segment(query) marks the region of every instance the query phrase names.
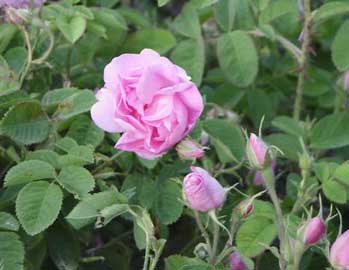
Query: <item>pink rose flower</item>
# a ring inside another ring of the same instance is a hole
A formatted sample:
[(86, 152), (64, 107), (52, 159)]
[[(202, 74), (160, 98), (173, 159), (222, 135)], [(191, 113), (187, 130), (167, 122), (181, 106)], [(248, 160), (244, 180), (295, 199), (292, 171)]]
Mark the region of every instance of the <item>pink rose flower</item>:
[(115, 58), (105, 67), (104, 74), (105, 86), (97, 94), (97, 102), (91, 109), (91, 116), (96, 125), (108, 132), (119, 132), (123, 133), (116, 145), (117, 149), (134, 152), (146, 159), (153, 159), (163, 154), (187, 135), (192, 129), (203, 110), (203, 99), (194, 83), (189, 78), (184, 70), (156, 52), (150, 49), (145, 49), (139, 54), (124, 54)]
[(345, 231), (341, 236), (339, 236), (331, 247), (330, 252), (330, 261), (333, 266), (338, 268), (335, 269), (340, 270), (348, 270), (349, 268), (349, 230)]
[(230, 256), (230, 270), (243, 270), (248, 269), (247, 265), (246, 265), (241, 256), (239, 253), (240, 252), (233, 252)]
[(195, 141), (191, 139), (185, 139), (178, 144), (176, 148), (178, 155), (183, 159), (193, 159), (202, 158), (204, 155), (205, 154), (204, 149), (202, 146)]
[(197, 167), (191, 167), (192, 172), (185, 176), (183, 184), (183, 191), (185, 195), (187, 201), (190, 208), (203, 212), (213, 209), (218, 208), (222, 205), (225, 199), (226, 192), (225, 190), (216, 179), (211, 176), (207, 171), (201, 168)]
[(250, 136), (249, 141), (248, 139), (246, 150), (247, 156), (252, 167), (257, 168), (261, 168), (265, 166), (266, 158), (268, 150), (268, 146), (266, 145), (264, 141), (253, 133)]
[[(31, 0), (0, 0), (0, 7), (4, 7), (21, 8), (29, 8), (31, 3)], [(40, 6), (41, 2), (40, 0), (33, 0), (33, 4), (35, 8), (36, 7)], [(42, 3), (43, 3), (47, 0), (43, 0)]]
[(316, 218), (312, 218), (308, 224), (306, 225), (304, 235), (304, 243), (308, 245), (312, 245), (317, 243), (324, 235), (326, 232), (326, 225), (324, 221), (321, 217), (314, 217)]

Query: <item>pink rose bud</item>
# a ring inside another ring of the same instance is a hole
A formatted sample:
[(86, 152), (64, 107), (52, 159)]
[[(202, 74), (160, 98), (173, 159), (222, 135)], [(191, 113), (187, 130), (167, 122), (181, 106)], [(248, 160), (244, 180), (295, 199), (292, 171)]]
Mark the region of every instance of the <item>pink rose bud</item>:
[(96, 125), (105, 131), (123, 133), (115, 147), (121, 150), (134, 152), (143, 158), (152, 159), (159, 157), (184, 138), (193, 128), (203, 110), (203, 100), (199, 91), (183, 69), (172, 63), (169, 59), (162, 57), (156, 52), (150, 49), (143, 49), (140, 54), (124, 54), (113, 59), (104, 69), (104, 87), (96, 95), (98, 101), (91, 107), (91, 116)]
[(178, 144), (176, 148), (178, 155), (183, 159), (194, 159), (203, 157), (205, 153), (203, 147), (195, 141), (190, 139), (185, 139)]
[(248, 159), (250, 163), (250, 164), (253, 168), (262, 169), (266, 164), (267, 155), (268, 151), (268, 147), (261, 138), (252, 133), (247, 143), (246, 151)]
[(193, 209), (198, 211), (205, 212), (212, 209), (218, 208), (222, 205), (225, 200), (226, 191), (225, 190), (216, 179), (211, 176), (207, 171), (201, 168), (197, 167), (191, 167), (192, 172), (185, 176), (183, 184), (183, 192), (186, 198), (189, 207)]
[(342, 235), (338, 237), (331, 247), (330, 252), (330, 261), (333, 266), (337, 270), (348, 270), (349, 268), (349, 230), (345, 231)]
[(243, 260), (239, 252), (233, 252), (230, 256), (230, 270), (243, 270), (248, 269), (248, 267)]
[(241, 218), (246, 218), (252, 214), (254, 209), (254, 206), (253, 199), (247, 199), (245, 200), (244, 200), (237, 205), (234, 210), (237, 215)]
[[(21, 8), (26, 9), (30, 7), (31, 3), (31, 0), (0, 0), (0, 7), (4, 7)], [(41, 3), (41, 0), (33, 0), (33, 6), (36, 7), (40, 6), (40, 4), (45, 2), (47, 0), (43, 0)]]
[(344, 90), (349, 90), (349, 70), (345, 72), (344, 77)]
[[(257, 186), (264, 185), (264, 179), (261, 171), (256, 171), (253, 182), (253, 184)], [(275, 172), (277, 163), (276, 164), (276, 160), (273, 160), (271, 164), (271, 167), (274, 172)]]
[(308, 245), (312, 245), (317, 243), (324, 235), (326, 232), (326, 225), (324, 221), (321, 217), (314, 217), (316, 218), (312, 218), (308, 224), (306, 225), (304, 235), (304, 243)]

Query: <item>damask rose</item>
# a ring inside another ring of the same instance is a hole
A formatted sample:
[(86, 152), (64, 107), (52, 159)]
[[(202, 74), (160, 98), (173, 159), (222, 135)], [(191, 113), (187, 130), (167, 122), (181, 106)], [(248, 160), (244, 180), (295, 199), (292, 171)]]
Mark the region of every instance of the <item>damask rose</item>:
[(308, 245), (311, 245), (315, 244), (323, 237), (326, 232), (326, 225), (324, 221), (321, 217), (314, 217), (316, 218), (312, 218), (306, 226), (305, 228), (304, 237), (304, 243)]
[(239, 253), (240, 252), (233, 252), (230, 256), (230, 270), (247, 270), (248, 268), (244, 261)]
[(203, 110), (203, 99), (194, 83), (189, 78), (184, 70), (156, 52), (150, 49), (145, 49), (139, 54), (124, 54), (115, 58), (105, 67), (104, 74), (105, 85), (96, 95), (98, 101), (91, 109), (91, 116), (96, 125), (108, 132), (118, 132), (123, 134), (116, 144), (117, 149), (134, 152), (145, 159), (153, 159), (163, 154), (186, 136), (192, 129)]
[(330, 252), (330, 261), (334, 268), (334, 269), (339, 270), (349, 270), (349, 230), (348, 230), (338, 237), (331, 247)]
[(205, 154), (204, 147), (199, 144), (195, 141), (191, 139), (185, 139), (178, 144), (176, 148), (178, 154), (182, 159), (186, 159), (190, 160), (193, 159), (202, 158), (204, 155)]
[(225, 190), (216, 179), (211, 176), (207, 171), (201, 168), (197, 167), (191, 167), (192, 172), (185, 176), (183, 184), (183, 191), (189, 206), (191, 208), (198, 211), (206, 212), (212, 209), (218, 208), (222, 205), (225, 200), (226, 191)]
[(265, 167), (267, 158), (268, 151), (268, 147), (264, 141), (253, 133), (252, 133), (247, 143), (246, 150), (247, 156), (250, 163), (253, 168), (261, 169), (261, 168)]
[[(21, 8), (29, 8), (31, 4), (31, 0), (0, 0), (0, 7), (4, 7)], [(45, 2), (47, 0), (33, 0), (33, 7), (37, 7), (41, 5), (40, 4)]]

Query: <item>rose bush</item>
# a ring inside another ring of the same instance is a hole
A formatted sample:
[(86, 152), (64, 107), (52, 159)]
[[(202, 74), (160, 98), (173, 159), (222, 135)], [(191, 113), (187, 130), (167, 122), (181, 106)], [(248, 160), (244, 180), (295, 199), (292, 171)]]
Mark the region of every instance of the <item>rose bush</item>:
[(349, 2), (344, 0), (189, 0), (185, 1), (163, 0), (152, 1), (130, 0), (0, 0), (0, 270), (236, 270), (317, 270), (322, 269), (349, 270), (348, 248), (349, 152), (349, 50)]

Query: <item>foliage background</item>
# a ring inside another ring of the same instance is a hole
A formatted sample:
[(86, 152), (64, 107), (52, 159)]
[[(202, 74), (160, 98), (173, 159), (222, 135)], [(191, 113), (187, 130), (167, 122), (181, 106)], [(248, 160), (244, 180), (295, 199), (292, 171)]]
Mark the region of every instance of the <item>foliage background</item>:
[[(349, 133), (348, 94), (344, 88), (343, 75), (349, 68), (349, 40), (348, 1), (312, 1), (311, 44), (306, 49), (310, 57), (305, 68), (300, 64), (301, 43), (298, 39), (303, 27), (302, 10), (296, 0), (206, 0), (176, 1), (61, 0), (56, 2), (50, 1), (38, 10), (14, 12), (12, 18), (2, 10), (3, 22), (0, 26), (0, 180), (0, 270), (33, 269), (141, 269), (144, 253), (144, 234), (123, 209), (107, 208), (116, 205), (138, 205), (148, 210), (155, 226), (155, 237), (168, 240), (157, 269), (177, 270), (184, 265), (195, 265), (184, 269), (205, 269), (196, 260), (183, 257), (169, 257), (176, 254), (193, 258), (193, 249), (201, 240), (191, 215), (181, 201), (181, 179), (192, 164), (179, 160), (174, 150), (155, 162), (143, 160), (131, 153), (117, 152), (113, 146), (119, 135), (104, 133), (91, 122), (88, 110), (95, 101), (94, 91), (103, 86), (103, 68), (112, 58), (126, 52), (136, 53), (145, 48), (152, 48), (184, 68), (199, 87), (206, 101), (206, 110), (191, 137), (199, 140), (203, 130), (210, 136), (210, 149), (199, 164), (217, 175), (220, 182), (227, 186), (240, 181), (242, 191), (252, 195), (261, 189), (252, 185), (253, 174), (245, 167), (232, 174), (227, 169), (244, 160), (245, 141), (241, 128), (256, 132), (264, 115), (263, 135), (266, 141), (279, 147), (285, 154), (278, 162), (278, 192), (283, 201), (283, 208), (297, 227), (303, 208), (313, 203), (318, 209), (317, 192), (323, 195), (325, 216), (332, 202), (341, 209), (344, 218), (348, 212), (349, 166), (345, 161), (348, 157)], [(274, 211), (266, 196), (256, 202), (256, 209), (240, 228), (236, 237), (236, 246), (246, 255), (255, 259), (256, 269), (277, 269), (277, 261), (259, 242), (271, 244), (275, 236)], [(298, 154), (303, 152), (300, 137), (314, 160), (308, 174), (308, 187), (300, 189), (301, 173)], [(302, 269), (324, 269), (329, 264), (319, 250), (313, 247), (303, 258)], [(292, 118), (298, 77), (305, 74), (301, 119)], [(223, 221), (228, 222), (232, 209), (242, 197), (233, 192), (222, 210)], [(331, 222), (329, 237), (333, 240), (337, 233), (338, 220)]]

